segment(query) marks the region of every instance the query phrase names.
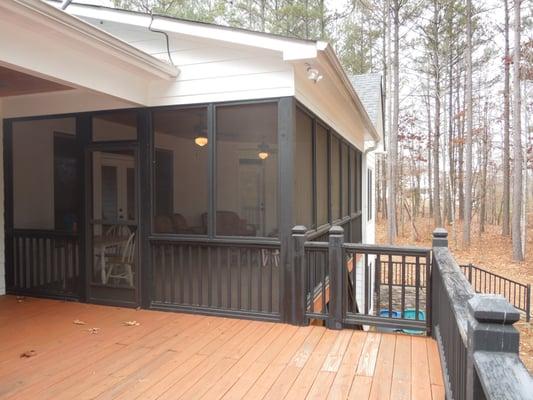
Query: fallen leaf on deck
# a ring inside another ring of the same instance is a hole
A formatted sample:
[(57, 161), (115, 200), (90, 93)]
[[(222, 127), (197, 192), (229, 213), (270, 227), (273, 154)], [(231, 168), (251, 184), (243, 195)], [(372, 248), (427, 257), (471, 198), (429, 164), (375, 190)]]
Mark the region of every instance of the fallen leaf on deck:
[(37, 354), (35, 350), (29, 350), (20, 354), (20, 358), (29, 358), (36, 355)]
[(88, 331), (89, 333), (94, 334), (98, 334), (99, 332), (99, 328), (95, 328), (97, 327), (93, 328), (89, 328)]
[(140, 326), (140, 323), (134, 320), (132, 321), (125, 321), (124, 324), (126, 326)]
[(83, 321), (76, 319), (73, 322), (73, 324), (80, 325), (85, 325), (87, 324)]

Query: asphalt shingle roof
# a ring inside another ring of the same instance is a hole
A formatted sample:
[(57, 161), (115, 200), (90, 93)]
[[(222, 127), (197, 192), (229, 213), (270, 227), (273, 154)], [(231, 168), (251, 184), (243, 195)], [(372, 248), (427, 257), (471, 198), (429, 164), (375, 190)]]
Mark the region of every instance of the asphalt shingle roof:
[(377, 73), (368, 73), (370, 74), (354, 75), (348, 76), (353, 86), (368, 114), (373, 124), (377, 127), (380, 109), (381, 97), (381, 83), (382, 81), (381, 74)]

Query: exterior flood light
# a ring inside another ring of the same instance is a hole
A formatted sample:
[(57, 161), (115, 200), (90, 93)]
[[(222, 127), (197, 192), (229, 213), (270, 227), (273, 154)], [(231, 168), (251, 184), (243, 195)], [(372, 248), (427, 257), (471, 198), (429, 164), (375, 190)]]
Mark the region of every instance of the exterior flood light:
[(318, 69), (314, 68), (309, 64), (306, 64), (306, 70), (308, 79), (314, 81), (314, 83), (317, 83), (324, 78), (322, 74), (321, 75)]

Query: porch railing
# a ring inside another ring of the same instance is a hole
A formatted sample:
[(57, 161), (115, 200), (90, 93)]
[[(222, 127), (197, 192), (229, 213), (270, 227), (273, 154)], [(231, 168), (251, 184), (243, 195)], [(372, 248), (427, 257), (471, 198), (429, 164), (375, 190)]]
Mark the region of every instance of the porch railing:
[(294, 227), (293, 232), (293, 252), (297, 290), (296, 301), (300, 301), (304, 310), (299, 316), (301, 324), (310, 319), (323, 320), (331, 328), (338, 329), (344, 325), (358, 326), (371, 325), (393, 330), (413, 329), (417, 332), (429, 332), (430, 294), (428, 282), (430, 274), (430, 249), (401, 247), (389, 247), (348, 243), (344, 243), (345, 233), (342, 227), (334, 226), (328, 232), (328, 241), (309, 241), (304, 227)]
[(12, 266), (8, 280), (8, 292), (19, 294), (35, 295), (53, 297), (77, 298), (79, 294), (79, 278), (80, 274), (79, 253), (79, 236), (75, 233), (44, 230), (16, 229), (9, 233), (11, 237), (12, 250), (11, 257)]
[(447, 234), (445, 230), (436, 230), (433, 237), (432, 300), (432, 318), (433, 334), (438, 342), (445, 383), (446, 397), (450, 399), (529, 399), (533, 391), (533, 381), (519, 357), (519, 332), (511, 325), (519, 319), (519, 312), (501, 296), (476, 294), (455, 261), (448, 248)]
[(218, 315), (228, 315), (270, 320), (279, 320), (280, 260), (280, 243), (249, 241), (203, 241), (199, 239), (184, 240), (173, 238), (165, 239), (153, 237), (151, 241), (152, 275), (152, 308), (162, 308)]
[(503, 296), (516, 308), (524, 312), (526, 321), (530, 322), (531, 306), (531, 285), (518, 282), (470, 264), (459, 266), (463, 272), (476, 293), (493, 294), (499, 294)]

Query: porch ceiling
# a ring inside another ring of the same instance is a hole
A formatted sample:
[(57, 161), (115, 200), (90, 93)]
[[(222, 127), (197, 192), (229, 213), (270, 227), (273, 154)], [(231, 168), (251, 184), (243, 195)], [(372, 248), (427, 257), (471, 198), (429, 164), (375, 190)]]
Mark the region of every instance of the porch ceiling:
[[(134, 105), (147, 105), (148, 89), (151, 82), (159, 80), (172, 80), (179, 72), (176, 67), (163, 62), (135, 48), (107, 33), (85, 22), (39, 0), (5, 0), (0, 3), (0, 63), (5, 66), (39, 78), (46, 81), (51, 80), (64, 87), (79, 89), (109, 96)], [(59, 90), (56, 86), (46, 86), (44, 91)]]
[(0, 98), (21, 95), (49, 92), (68, 90), (72, 89), (71, 87), (37, 77), (12, 69), (6, 67), (0, 66)]

